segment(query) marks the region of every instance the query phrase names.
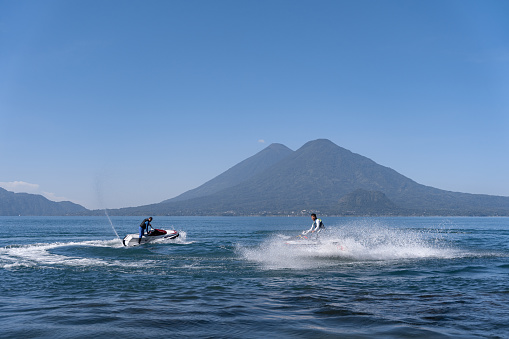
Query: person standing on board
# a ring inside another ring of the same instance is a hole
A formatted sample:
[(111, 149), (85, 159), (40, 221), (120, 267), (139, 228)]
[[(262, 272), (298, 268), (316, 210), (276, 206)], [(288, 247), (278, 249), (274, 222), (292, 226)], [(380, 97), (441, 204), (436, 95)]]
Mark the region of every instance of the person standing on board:
[(139, 232), (139, 245), (141, 242), (141, 240), (144, 234), (145, 234), (145, 230), (147, 230), (147, 235), (148, 233), (148, 228), (149, 226), (152, 227), (150, 223), (152, 221), (152, 217), (150, 217), (145, 219), (144, 219), (140, 225)]
[(306, 231), (302, 231), (304, 232), (301, 234), (305, 235), (311, 232), (312, 233), (316, 233), (316, 237), (318, 237), (318, 233), (322, 231), (325, 227), (322, 221), (322, 220), (317, 218), (316, 214), (312, 213), (311, 216), (313, 223), (310, 229)]

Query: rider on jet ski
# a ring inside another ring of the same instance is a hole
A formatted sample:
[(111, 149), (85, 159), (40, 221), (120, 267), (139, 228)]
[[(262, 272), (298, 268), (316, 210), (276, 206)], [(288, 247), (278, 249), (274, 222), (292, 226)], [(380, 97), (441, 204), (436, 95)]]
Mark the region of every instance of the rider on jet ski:
[(310, 229), (306, 231), (303, 231), (302, 234), (305, 235), (311, 232), (311, 233), (315, 233), (316, 231), (316, 237), (318, 237), (318, 233), (322, 231), (325, 227), (322, 221), (322, 220), (317, 218), (316, 214), (312, 213), (311, 216), (313, 223)]
[(142, 237), (145, 233), (145, 229), (147, 232), (148, 235), (148, 228), (149, 226), (152, 227), (150, 223), (152, 221), (152, 217), (150, 217), (145, 219), (144, 219), (140, 225), (139, 232), (139, 238), (138, 242), (140, 245)]

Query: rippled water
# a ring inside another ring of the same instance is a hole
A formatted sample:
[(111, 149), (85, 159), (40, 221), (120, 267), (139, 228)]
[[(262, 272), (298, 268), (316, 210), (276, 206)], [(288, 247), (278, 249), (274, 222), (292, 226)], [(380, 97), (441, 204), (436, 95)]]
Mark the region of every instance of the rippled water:
[[(375, 337), (466, 338), (474, 337), (509, 338), (509, 218), (323, 218), (327, 228), (315, 245), (287, 245), (303, 230), (310, 227), (310, 218), (155, 217), (152, 224), (158, 228), (175, 228), (183, 235), (179, 238), (130, 248), (123, 248), (106, 217), (0, 217), (0, 226), (4, 235), (0, 240), (0, 338), (55, 338), (114, 337), (131, 338), (202, 337), (247, 338), (272, 337), (301, 338), (324, 337), (371, 338)], [(119, 235), (136, 232), (143, 217), (114, 217), (110, 219)]]

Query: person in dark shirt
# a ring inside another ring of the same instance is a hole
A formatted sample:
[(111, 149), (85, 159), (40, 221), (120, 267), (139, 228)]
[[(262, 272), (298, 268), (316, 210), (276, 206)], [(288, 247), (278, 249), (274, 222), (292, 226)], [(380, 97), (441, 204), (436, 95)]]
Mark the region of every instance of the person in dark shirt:
[(145, 219), (144, 219), (140, 225), (139, 232), (139, 245), (141, 242), (141, 240), (144, 234), (145, 234), (145, 229), (147, 232), (148, 235), (148, 228), (149, 226), (152, 227), (150, 223), (152, 221), (152, 217), (150, 217)]

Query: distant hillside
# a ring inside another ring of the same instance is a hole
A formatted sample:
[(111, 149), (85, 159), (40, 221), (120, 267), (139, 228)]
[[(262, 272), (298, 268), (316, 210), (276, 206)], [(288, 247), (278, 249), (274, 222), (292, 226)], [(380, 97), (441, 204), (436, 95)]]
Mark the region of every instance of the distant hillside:
[(24, 193), (16, 193), (0, 188), (0, 215), (5, 216), (16, 216), (20, 215), (25, 216), (55, 216), (76, 214), (88, 211), (87, 209), (80, 205), (68, 201), (62, 202), (53, 202), (40, 195)]
[(338, 208), (343, 215), (399, 215), (402, 211), (381, 192), (369, 191), (359, 189), (342, 197), (338, 203)]
[(367, 158), (340, 147), (328, 140), (321, 139), (309, 142), (296, 151), (282, 157), (263, 170), (246, 173), (250, 166), (234, 166), (240, 172), (234, 177), (239, 179), (234, 181), (225, 173), (209, 182), (217, 182), (221, 176), (223, 189), (218, 188), (208, 191), (202, 189), (199, 195), (183, 194), (176, 200), (172, 199), (157, 204), (109, 211), (113, 214), (142, 215), (148, 214), (163, 215), (294, 215), (311, 211), (332, 215), (509, 215), (509, 197), (501, 197), (450, 192), (422, 185), (402, 175)]

